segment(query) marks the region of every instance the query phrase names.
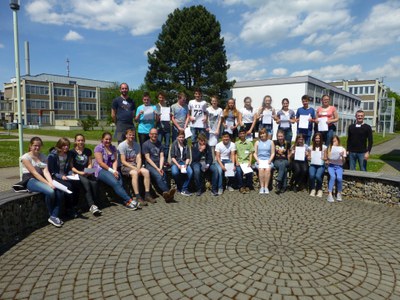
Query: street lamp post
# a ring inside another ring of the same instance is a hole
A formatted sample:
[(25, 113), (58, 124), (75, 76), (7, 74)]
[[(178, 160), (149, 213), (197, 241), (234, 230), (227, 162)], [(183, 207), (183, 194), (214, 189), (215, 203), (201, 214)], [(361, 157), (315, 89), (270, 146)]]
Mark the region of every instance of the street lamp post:
[[(17, 12), (20, 8), (19, 0), (10, 0), (10, 7), (13, 12), (14, 39), (14, 51), (15, 61), (16, 83), (17, 100), (18, 116), (18, 121), (19, 143), (19, 148), (20, 156), (24, 155), (23, 154), (23, 128), (22, 119), (21, 96), (21, 91), (20, 86), (21, 82), (20, 77), (19, 54), (18, 26)], [(20, 176), (22, 180), (22, 172), (21, 161), (20, 164)]]

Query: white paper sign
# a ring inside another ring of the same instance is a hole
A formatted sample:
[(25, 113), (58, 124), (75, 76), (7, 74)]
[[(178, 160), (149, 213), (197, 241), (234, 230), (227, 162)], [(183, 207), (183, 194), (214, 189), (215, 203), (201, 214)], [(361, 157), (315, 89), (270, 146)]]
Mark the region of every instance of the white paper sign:
[(320, 151), (311, 151), (311, 164), (314, 165), (323, 165), (324, 161), (322, 159), (322, 152)]
[(186, 167), (183, 167), (180, 169), (182, 174), (186, 174), (187, 172), (187, 171)]
[(143, 120), (152, 120), (154, 117), (154, 110), (152, 106), (144, 106), (143, 109), (144, 113), (143, 114)]
[(310, 115), (300, 115), (299, 121), (299, 125), (298, 125), (300, 129), (308, 129), (309, 127), (309, 121)]
[(200, 162), (201, 166), (201, 171), (204, 172), (208, 169), (208, 167), (206, 163), (204, 162), (206, 161), (202, 161)]
[(72, 191), (71, 191), (64, 185), (55, 180), (52, 181), (52, 182), (54, 186), (55, 187), (60, 190), (69, 194), (72, 194)]
[(290, 126), (290, 122), (288, 117), (284, 115), (281, 115), (280, 118), (280, 127), (283, 128), (289, 128)]
[(318, 131), (322, 132), (327, 131), (328, 131), (328, 126), (327, 122), (328, 118), (326, 117), (320, 117), (322, 118), (318, 118)]
[(272, 112), (268, 111), (263, 113), (262, 124), (272, 124)]
[(268, 162), (268, 160), (259, 160), (259, 168), (264, 169), (270, 168), (270, 166)]
[(233, 134), (233, 132), (231, 128), (233, 125), (234, 127), (234, 122), (230, 121), (226, 121), (226, 131), (231, 134)]
[(73, 174), (75, 175), (67, 175), (66, 177), (70, 180), (80, 180), (79, 175), (77, 174)]
[(330, 155), (330, 159), (333, 160), (339, 160), (341, 157), (341, 153), (343, 149), (341, 146), (332, 146)]
[(248, 134), (247, 136), (246, 134), (246, 140), (249, 141), (253, 141), (253, 135), (252, 134)]
[(234, 169), (234, 164), (232, 163), (227, 163), (224, 165), (226, 169), (225, 173), (225, 177), (233, 177), (235, 176)]
[(185, 130), (185, 139), (186, 139), (192, 136), (192, 133), (189, 125)]
[(302, 161), (304, 161), (305, 157), (305, 147), (303, 146), (296, 146), (295, 151), (295, 160)]
[(161, 107), (161, 116), (160, 120), (163, 121), (170, 121), (170, 107)]
[(253, 171), (254, 170), (250, 167), (249, 167), (247, 163), (242, 163), (244, 164), (240, 164), (240, 168), (241, 168), (244, 174), (252, 173)]

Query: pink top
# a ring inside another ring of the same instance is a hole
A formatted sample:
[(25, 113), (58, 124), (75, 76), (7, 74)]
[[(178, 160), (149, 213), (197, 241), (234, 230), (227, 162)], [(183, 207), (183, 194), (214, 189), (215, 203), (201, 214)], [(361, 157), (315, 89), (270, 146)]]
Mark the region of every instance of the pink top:
[[(328, 118), (328, 120), (334, 119), (334, 113), (336, 110), (336, 108), (335, 107), (330, 105), (326, 108), (320, 107), (318, 107), (316, 112), (317, 114), (317, 118), (326, 117)], [(328, 126), (332, 126), (333, 124), (334, 123), (329, 123)]]

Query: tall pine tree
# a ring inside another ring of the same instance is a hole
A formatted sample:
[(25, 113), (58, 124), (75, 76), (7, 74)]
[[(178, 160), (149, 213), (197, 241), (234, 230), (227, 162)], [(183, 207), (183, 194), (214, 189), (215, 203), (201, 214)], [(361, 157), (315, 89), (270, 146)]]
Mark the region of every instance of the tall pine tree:
[(149, 68), (145, 79), (147, 87), (153, 90), (164, 90), (170, 93), (174, 93), (183, 91), (192, 95), (193, 88), (200, 87), (205, 95), (217, 95), (224, 98), (224, 92), (232, 88), (233, 82), (227, 81), (227, 71), (229, 67), (226, 56), (224, 41), (220, 36), (221, 30), (220, 24), (212, 14), (203, 6), (199, 5), (175, 10), (168, 18), (164, 25), (156, 43), (156, 50), (152, 53), (148, 53), (148, 58)]

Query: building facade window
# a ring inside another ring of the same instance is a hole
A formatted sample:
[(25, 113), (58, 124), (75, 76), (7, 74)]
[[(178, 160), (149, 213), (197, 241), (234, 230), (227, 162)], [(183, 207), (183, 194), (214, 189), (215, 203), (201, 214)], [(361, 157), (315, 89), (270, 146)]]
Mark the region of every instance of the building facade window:
[[(40, 115), (36, 114), (27, 113), (27, 120), (28, 124), (39, 124), (39, 116)], [(42, 115), (41, 119), (41, 123), (44, 124), (50, 124), (50, 119), (49, 115)]]
[(368, 111), (373, 111), (374, 109), (374, 102), (365, 102), (365, 100), (362, 104), (363, 106), (363, 110)]
[(71, 115), (64, 115), (56, 114), (55, 117), (56, 120), (72, 120), (76, 117), (75, 116)]
[(92, 90), (79, 90), (79, 98), (85, 98), (96, 99), (96, 91)]
[(73, 102), (65, 101), (55, 101), (54, 104), (54, 108), (58, 110), (74, 110), (74, 104)]
[(74, 96), (73, 89), (69, 88), (54, 88), (54, 95), (57, 96), (68, 97), (72, 97)]
[(46, 95), (50, 94), (49, 93), (49, 89), (48, 86), (43, 86), (33, 85), (27, 84), (26, 87), (26, 94)]
[(96, 111), (97, 106), (96, 105), (95, 103), (84, 102), (80, 102), (82, 103), (79, 103), (79, 110), (82, 111)]
[(48, 101), (42, 100), (28, 99), (26, 102), (26, 108), (29, 109), (48, 109), (49, 107), (49, 103)]

